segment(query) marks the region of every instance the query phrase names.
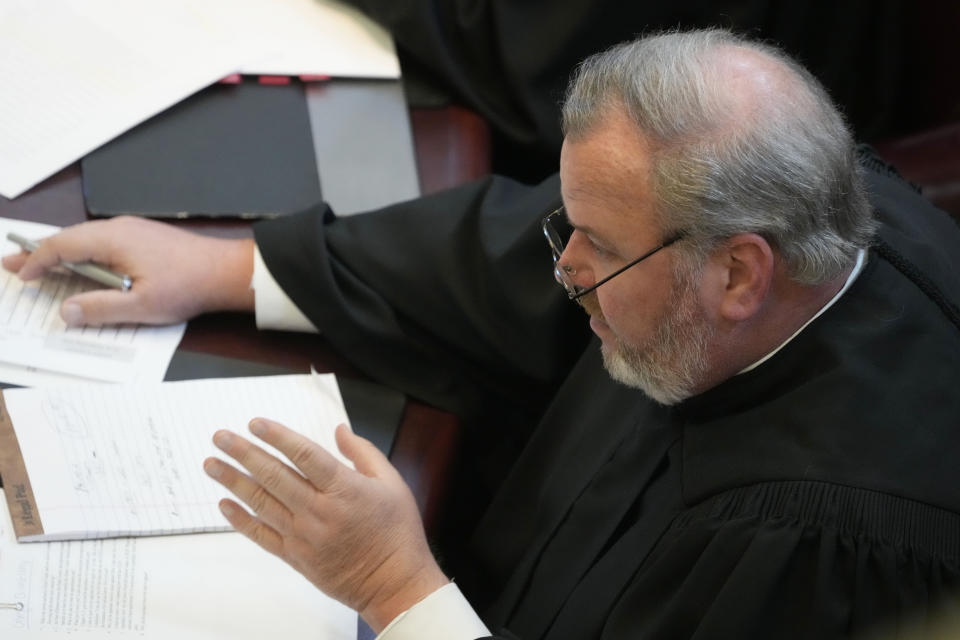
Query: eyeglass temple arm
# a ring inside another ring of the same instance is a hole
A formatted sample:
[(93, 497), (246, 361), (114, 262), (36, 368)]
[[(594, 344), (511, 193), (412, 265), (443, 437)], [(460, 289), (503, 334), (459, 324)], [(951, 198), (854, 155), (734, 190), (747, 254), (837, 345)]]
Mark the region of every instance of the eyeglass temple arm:
[[(683, 231), (677, 232), (666, 239), (663, 243), (644, 254), (588, 287), (580, 290), (575, 293), (568, 292), (568, 298), (571, 300), (576, 300), (598, 288), (600, 286), (634, 266), (643, 260), (651, 256), (657, 252), (675, 243), (688, 235)], [(558, 262), (554, 268), (561, 268)]]

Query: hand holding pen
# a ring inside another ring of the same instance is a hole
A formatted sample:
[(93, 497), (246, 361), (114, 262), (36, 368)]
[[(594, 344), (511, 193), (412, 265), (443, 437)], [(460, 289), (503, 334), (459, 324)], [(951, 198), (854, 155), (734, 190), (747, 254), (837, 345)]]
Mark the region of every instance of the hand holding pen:
[[(109, 267), (115, 277), (109, 280), (110, 288), (87, 291), (70, 296), (60, 305), (60, 316), (69, 326), (135, 323), (154, 324), (173, 324), (209, 311), (253, 311), (253, 291), (249, 288), (253, 267), (254, 244), (252, 239), (222, 239), (192, 233), (168, 224), (140, 218), (122, 216), (108, 220), (93, 220), (68, 227), (36, 244), (32, 252), (23, 252), (3, 257), (3, 267), (23, 280), (33, 280), (64, 263), (95, 263)], [(123, 291), (124, 274), (132, 286)]]
[(208, 311), (253, 310), (253, 294), (250, 288), (254, 248), (252, 239), (228, 240), (191, 233), (167, 224), (135, 217), (120, 217), (108, 220), (89, 221), (65, 228), (58, 233), (35, 243), (23, 238), (14, 238), (26, 251), (3, 257), (3, 267), (25, 280), (37, 279), (49, 270), (62, 266), (99, 281), (108, 288), (90, 290), (70, 296), (61, 304), (60, 315), (69, 326), (133, 323), (162, 324), (176, 323)]
[[(118, 273), (94, 262), (73, 262), (60, 260), (58, 266), (95, 281), (107, 287), (128, 291), (132, 285), (130, 276)], [(19, 245), (24, 252), (32, 253), (37, 250), (39, 246), (38, 242), (26, 238), (14, 232), (7, 233), (7, 239)]]

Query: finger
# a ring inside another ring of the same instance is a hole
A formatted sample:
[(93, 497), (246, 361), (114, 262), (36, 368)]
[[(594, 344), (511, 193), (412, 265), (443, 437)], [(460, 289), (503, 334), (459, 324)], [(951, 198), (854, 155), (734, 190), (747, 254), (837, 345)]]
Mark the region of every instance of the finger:
[(68, 227), (53, 235), (39, 241), (39, 246), (26, 260), (19, 275), (26, 280), (37, 278), (44, 272), (62, 261), (77, 262), (93, 261), (110, 268), (117, 268), (122, 272), (125, 265), (114, 264), (117, 253), (117, 242), (136, 236), (142, 237), (147, 234), (156, 233), (164, 226), (159, 223), (139, 218), (121, 217), (109, 220), (89, 221)]
[(17, 273), (19, 271), (29, 255), (27, 252), (23, 251), (19, 253), (3, 256), (2, 260), (2, 264), (5, 269), (13, 273)]
[(252, 516), (238, 504), (228, 499), (222, 499), (218, 505), (223, 515), (234, 529), (247, 537), (267, 551), (278, 556), (282, 556), (283, 546), (283, 538), (279, 533), (257, 518)]
[(215, 458), (208, 458), (203, 462), (203, 467), (206, 473), (245, 503), (262, 519), (272, 527), (282, 533), (290, 530), (293, 516), (289, 509), (273, 496), (262, 486), (248, 476), (240, 472), (233, 467)]
[(113, 289), (97, 289), (72, 296), (64, 300), (60, 308), (60, 316), (68, 326), (99, 325), (149, 321), (156, 323), (170, 321), (166, 318), (148, 314), (143, 307), (142, 297), (137, 290), (122, 291)]
[(256, 418), (249, 423), (251, 432), (283, 453), (307, 478), (317, 490), (328, 491), (336, 480), (337, 475), (349, 470), (328, 451), (318, 444), (281, 424), (264, 418)]
[(40, 244), (36, 250), (28, 254), (23, 260), (18, 271), (17, 276), (26, 281), (33, 280), (42, 277), (47, 270), (59, 264), (60, 261), (57, 254), (48, 247), (44, 251), (44, 244), (48, 241), (44, 240)]
[(105, 249), (102, 239), (97, 237), (102, 221), (93, 221), (69, 227), (51, 236), (38, 240), (38, 246), (25, 260), (18, 275), (25, 280), (31, 280), (42, 276), (44, 272), (63, 261), (81, 262), (90, 261), (99, 261), (105, 263)]
[[(313, 489), (303, 477), (285, 463), (256, 445), (237, 435), (225, 430), (215, 432), (213, 440), (215, 445), (233, 458), (248, 471), (258, 485), (267, 491), (271, 497), (280, 501), (286, 507), (293, 511), (304, 508), (308, 505), (313, 495)], [(248, 501), (248, 495), (236, 494), (257, 511), (256, 506)]]
[(382, 477), (389, 475), (398, 474), (393, 466), (385, 456), (368, 440), (357, 435), (345, 424), (340, 424), (335, 431), (336, 444), (343, 455), (353, 463), (356, 470), (364, 475), (372, 477)]

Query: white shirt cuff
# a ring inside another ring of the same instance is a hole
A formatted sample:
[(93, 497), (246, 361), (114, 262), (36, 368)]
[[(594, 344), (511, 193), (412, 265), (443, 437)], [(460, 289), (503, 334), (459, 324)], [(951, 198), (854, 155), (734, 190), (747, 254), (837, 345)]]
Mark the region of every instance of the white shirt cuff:
[(491, 635), (489, 631), (463, 595), (456, 584), (451, 582), (435, 591), (403, 613), (399, 615), (377, 636), (377, 640), (473, 640)]
[(319, 331), (285, 293), (270, 273), (262, 257), (258, 247), (254, 244), (254, 266), (251, 287), (254, 291), (255, 317), (258, 329), (270, 329), (317, 333)]

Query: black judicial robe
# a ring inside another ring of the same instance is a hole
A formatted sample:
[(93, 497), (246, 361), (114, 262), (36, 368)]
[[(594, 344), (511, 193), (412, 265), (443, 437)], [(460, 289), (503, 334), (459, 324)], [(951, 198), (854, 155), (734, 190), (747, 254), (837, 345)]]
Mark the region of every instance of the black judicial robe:
[[(556, 170), (561, 140), (559, 108), (571, 72), (582, 59), (617, 43), (660, 30), (720, 26), (779, 44), (820, 79), (855, 128), (858, 139), (877, 140), (927, 127), (954, 114), (947, 113), (955, 104), (931, 89), (945, 85), (936, 76), (948, 68), (940, 62), (960, 56), (960, 45), (948, 43), (958, 23), (956, 11), (926, 3), (910, 3), (899, 0), (845, 0), (841, 2), (799, 2), (792, 0), (673, 0), (669, 2), (625, 0), (347, 0), (387, 27), (395, 37), (410, 99), (429, 102), (439, 90), (481, 114), (492, 125), (495, 172), (526, 181), (538, 181)], [(433, 88), (429, 91), (415, 90), (425, 85)]]
[[(453, 492), (462, 512), (483, 511), (468, 537), (443, 559), (489, 625), (506, 638), (833, 638), (921, 631), (946, 602), (960, 603), (960, 315), (960, 233), (956, 224), (871, 159), (867, 161), (871, 199), (882, 225), (861, 276), (841, 299), (768, 362), (669, 409), (609, 379), (582, 316), (552, 280), (550, 255), (539, 231), (539, 219), (559, 201), (555, 177), (534, 188), (495, 178), (363, 216), (337, 219), (322, 208), (256, 226), (256, 240), (274, 277), (339, 350), (366, 372), (417, 397), (460, 413), (472, 430), (462, 465), (473, 470)], [(469, 487), (471, 481), (493, 489), (493, 498)]]

